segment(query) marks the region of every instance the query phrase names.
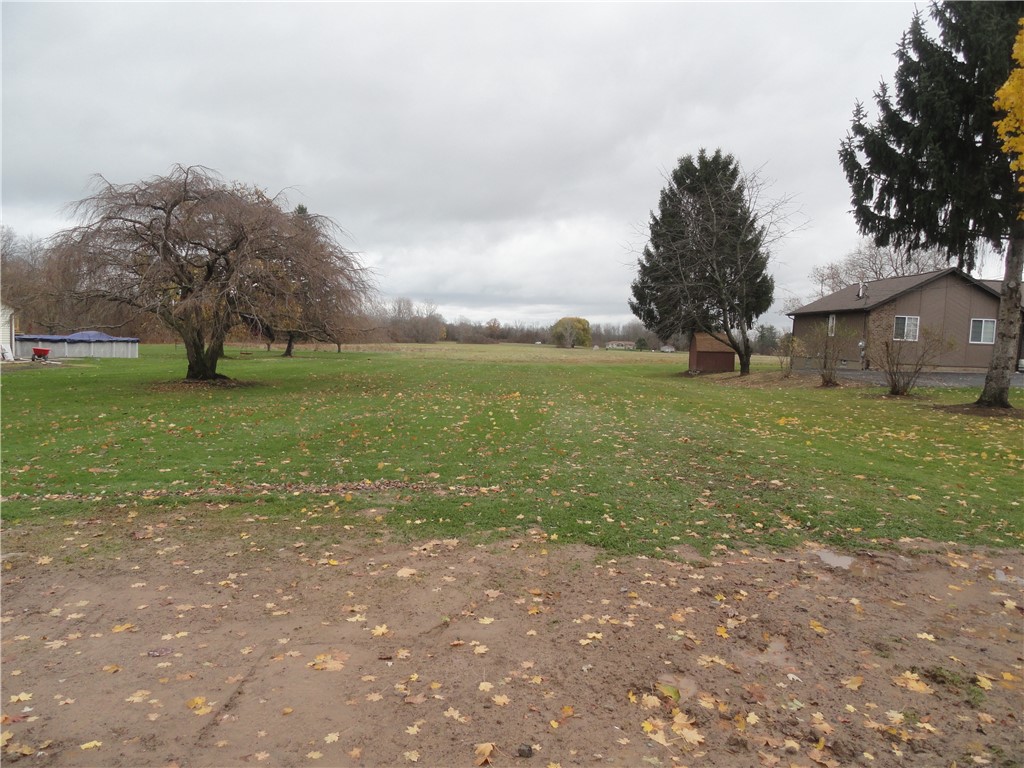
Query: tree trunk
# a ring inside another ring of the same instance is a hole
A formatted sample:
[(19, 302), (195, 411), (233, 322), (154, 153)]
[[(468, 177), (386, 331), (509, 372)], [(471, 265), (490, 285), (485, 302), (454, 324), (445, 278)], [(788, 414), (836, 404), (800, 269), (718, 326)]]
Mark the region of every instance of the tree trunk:
[(223, 350), (223, 340), (211, 342), (208, 346), (204, 344), (203, 333), (197, 329), (191, 329), (181, 333), (187, 356), (188, 366), (186, 380), (191, 381), (206, 381), (227, 378), (216, 371), (218, 361), (220, 357), (219, 350)]
[(747, 328), (742, 324), (738, 331), (739, 336), (738, 340), (733, 337), (733, 334), (727, 331), (726, 335), (728, 342), (735, 350), (739, 359), (740, 367), (740, 376), (746, 376), (750, 375), (751, 360), (753, 352), (753, 348), (750, 342)]
[(1004, 277), (1001, 285), (995, 342), (992, 352), (992, 358), (985, 382), (983, 392), (975, 404), (979, 406), (1010, 408), (1009, 393), (1012, 373), (1016, 368), (1019, 349), (1019, 335), (1021, 330), (1022, 274), (1024, 270), (1024, 220), (1017, 218), (1012, 225), (1010, 240), (1006, 253)]
[(285, 350), (283, 354), (284, 357), (293, 357), (294, 339), (294, 334), (288, 334), (286, 346)]

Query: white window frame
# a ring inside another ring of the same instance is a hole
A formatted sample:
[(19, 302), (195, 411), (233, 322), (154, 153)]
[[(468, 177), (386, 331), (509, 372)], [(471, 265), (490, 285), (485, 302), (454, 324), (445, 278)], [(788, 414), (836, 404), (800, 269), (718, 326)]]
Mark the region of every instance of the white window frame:
[[(897, 315), (894, 319), (893, 336), (893, 340), (898, 341), (917, 342), (920, 328), (920, 316), (901, 316)], [(904, 322), (903, 336), (897, 336), (897, 326), (901, 318)]]
[[(969, 339), (969, 344), (978, 344), (991, 345), (995, 343), (996, 327), (996, 320), (989, 318), (972, 318), (970, 326)], [(979, 322), (981, 331), (977, 340), (975, 338), (975, 324)], [(986, 340), (985, 328), (991, 328), (990, 337)]]
[(836, 333), (836, 315), (831, 313), (828, 317), (827, 332), (828, 337), (834, 337)]

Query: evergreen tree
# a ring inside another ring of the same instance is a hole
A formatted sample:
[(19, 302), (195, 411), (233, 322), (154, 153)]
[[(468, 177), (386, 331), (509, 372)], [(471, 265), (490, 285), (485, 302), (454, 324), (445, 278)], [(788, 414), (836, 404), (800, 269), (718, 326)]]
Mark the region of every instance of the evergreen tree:
[(932, 247), (941, 248), (951, 261), (968, 270), (974, 267), (979, 248), (987, 244), (999, 251), (1006, 244), (1006, 259), (993, 357), (979, 405), (1009, 406), (1009, 385), (1017, 350), (1020, 319), (1022, 266), (1024, 262), (1024, 219), (1019, 218), (1024, 197), (1016, 188), (1009, 158), (1001, 152), (995, 124), (999, 116), (993, 105), (996, 92), (1007, 79), (1018, 20), (1024, 13), (1024, 2), (966, 3), (932, 3), (930, 13), (939, 29), (939, 40), (931, 39), (918, 12), (898, 46), (894, 92), (883, 82), (875, 96), (878, 118), (871, 123), (862, 103), (855, 106), (851, 129), (840, 148), (840, 158), (852, 192), (853, 213), (863, 234), (872, 236), (877, 246), (891, 245), (909, 252)]
[(756, 178), (745, 178), (733, 156), (716, 149), (713, 155), (702, 149), (697, 156), (682, 157), (660, 196), (658, 213), (651, 212), (650, 240), (638, 262), (638, 275), (632, 284), (631, 311), (662, 340), (693, 331), (709, 332), (732, 348), (739, 356), (741, 376), (749, 373), (752, 342), (750, 335), (754, 320), (771, 307), (775, 281), (767, 272), (769, 255), (767, 247), (778, 222), (779, 203), (759, 208), (757, 199), (761, 184)]

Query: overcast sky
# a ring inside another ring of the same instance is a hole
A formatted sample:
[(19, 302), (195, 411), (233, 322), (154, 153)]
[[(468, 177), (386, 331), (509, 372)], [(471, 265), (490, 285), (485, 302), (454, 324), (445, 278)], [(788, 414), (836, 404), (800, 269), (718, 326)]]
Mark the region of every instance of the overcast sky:
[(446, 318), (552, 323), (563, 315), (580, 315), (594, 323), (632, 320), (627, 301), (649, 215), (678, 157), (720, 147), (769, 180), (774, 197), (791, 197), (806, 224), (775, 248), (776, 307), (763, 320), (788, 328), (780, 307), (789, 296), (809, 297), (811, 267), (842, 257), (859, 242), (837, 153), (856, 100), (868, 102), (881, 79), (892, 80), (895, 49), (914, 12), (914, 3), (672, 4), (2, 3), (2, 218), (17, 234), (43, 237), (71, 224), (62, 206), (87, 194), (92, 173), (120, 184), (166, 173), (174, 163), (206, 165), (225, 177), (279, 192), (342, 225), (385, 296), (434, 303)]

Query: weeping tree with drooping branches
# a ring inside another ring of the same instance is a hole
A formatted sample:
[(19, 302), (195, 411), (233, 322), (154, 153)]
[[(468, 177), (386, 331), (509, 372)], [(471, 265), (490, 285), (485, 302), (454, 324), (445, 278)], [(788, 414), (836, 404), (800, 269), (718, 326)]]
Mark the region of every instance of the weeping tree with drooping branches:
[(225, 378), (216, 371), (228, 332), (238, 324), (289, 331), (294, 335), (329, 336), (345, 313), (355, 311), (372, 289), (356, 255), (340, 244), (340, 229), (326, 217), (287, 211), (283, 195), (271, 196), (260, 188), (236, 182), (226, 182), (208, 167), (175, 165), (168, 174), (129, 184), (116, 184), (96, 176), (93, 194), (73, 205), (83, 224), (57, 234), (54, 245), (74, 253), (87, 276), (79, 290), (88, 297), (105, 299), (153, 314), (183, 340), (188, 362), (186, 380)]

